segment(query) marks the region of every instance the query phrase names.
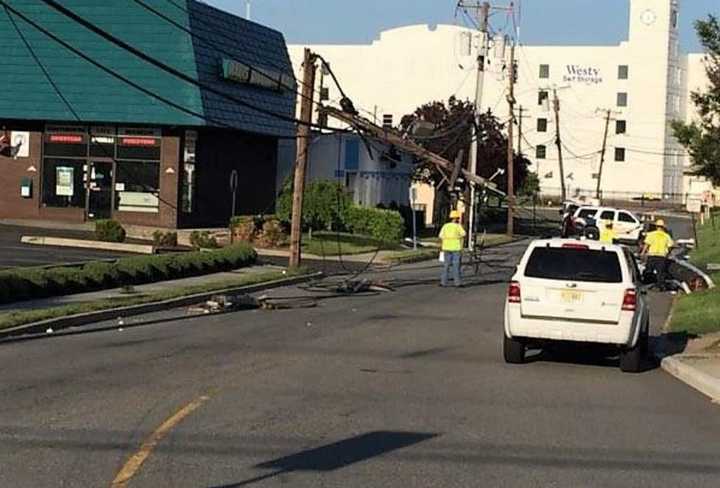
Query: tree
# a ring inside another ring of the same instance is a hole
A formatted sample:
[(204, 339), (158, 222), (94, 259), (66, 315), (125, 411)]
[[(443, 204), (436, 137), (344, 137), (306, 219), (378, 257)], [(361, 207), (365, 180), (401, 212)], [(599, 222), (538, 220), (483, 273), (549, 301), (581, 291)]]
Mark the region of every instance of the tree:
[(691, 174), (704, 177), (711, 181), (716, 186), (720, 186), (720, 24), (717, 17), (709, 15), (707, 20), (698, 20), (695, 24), (696, 31), (706, 52), (705, 61), (705, 67), (709, 82), (708, 88), (704, 91), (692, 92), (691, 98), (698, 112), (698, 120), (687, 124), (681, 121), (672, 122), (675, 136), (678, 140), (689, 152), (693, 162)]
[[(412, 114), (407, 115), (401, 119), (401, 129), (418, 143), (430, 151), (440, 155), (454, 162), (461, 149), (465, 151), (462, 163), (466, 168), (469, 160), (469, 150), (473, 134), (473, 121), (474, 107), (472, 103), (452, 97), (447, 102), (435, 101), (421, 106)], [(507, 164), (507, 138), (503, 131), (505, 126), (489, 111), (479, 117), (479, 134), (477, 174), (486, 178), (492, 177), (498, 169), (505, 169)], [(419, 164), (415, 176), (416, 180), (431, 184), (436, 188), (433, 221), (437, 223), (446, 221), (451, 203), (450, 190), (444, 181), (443, 176), (435, 166), (430, 164)], [(515, 155), (515, 188), (517, 192), (524, 185), (530, 162), (522, 156)], [(417, 136), (412, 134), (414, 128), (420, 120), (435, 125), (430, 135)], [(507, 179), (494, 180), (502, 191), (507, 191)]]

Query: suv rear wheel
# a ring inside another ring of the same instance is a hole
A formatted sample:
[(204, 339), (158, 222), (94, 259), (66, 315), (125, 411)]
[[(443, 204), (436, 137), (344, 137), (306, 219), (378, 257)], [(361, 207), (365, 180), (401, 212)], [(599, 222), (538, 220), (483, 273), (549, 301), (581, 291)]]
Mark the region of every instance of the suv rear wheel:
[(621, 371), (631, 373), (642, 372), (643, 363), (648, 356), (649, 342), (649, 326), (641, 332), (635, 347), (622, 350), (620, 356), (620, 367)]
[(503, 350), (505, 362), (511, 364), (521, 364), (525, 362), (525, 356), (526, 348), (524, 343), (516, 339), (509, 338), (504, 334)]

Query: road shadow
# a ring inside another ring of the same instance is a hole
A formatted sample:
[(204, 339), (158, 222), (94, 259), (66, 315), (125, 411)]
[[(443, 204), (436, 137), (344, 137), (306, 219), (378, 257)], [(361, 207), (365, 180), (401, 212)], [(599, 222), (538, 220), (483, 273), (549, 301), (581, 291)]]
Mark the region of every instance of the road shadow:
[[(533, 349), (526, 358), (526, 363), (537, 363), (542, 362), (568, 364), (607, 368), (619, 368), (620, 363), (617, 348), (602, 345), (566, 343), (559, 342), (548, 346), (542, 349)], [(659, 368), (660, 362), (654, 353), (654, 337), (650, 342), (649, 353), (644, 360), (639, 373), (649, 372)]]
[(685, 332), (672, 332), (670, 333), (663, 333), (662, 335), (651, 338), (651, 344), (656, 356), (660, 359), (685, 352), (687, 346), (690, 341), (697, 338), (699, 336), (693, 334), (689, 334)]
[(274, 470), (270, 473), (231, 484), (215, 486), (211, 488), (236, 488), (249, 485), (288, 473), (302, 471), (323, 472), (334, 471), (373, 458), (423, 442), (438, 436), (434, 433), (379, 431), (375, 431), (312, 449), (307, 450), (258, 464), (254, 468)]

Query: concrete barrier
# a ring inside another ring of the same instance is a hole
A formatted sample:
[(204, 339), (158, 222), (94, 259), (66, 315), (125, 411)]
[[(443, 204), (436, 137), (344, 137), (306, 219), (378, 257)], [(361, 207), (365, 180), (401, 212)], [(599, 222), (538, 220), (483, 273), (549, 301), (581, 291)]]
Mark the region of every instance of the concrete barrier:
[(123, 252), (141, 254), (153, 254), (154, 250), (152, 245), (124, 243), (117, 243), (98, 241), (40, 236), (21, 236), (21, 242), (25, 244), (49, 246), (62, 247), (67, 247), (98, 250), (113, 252)]

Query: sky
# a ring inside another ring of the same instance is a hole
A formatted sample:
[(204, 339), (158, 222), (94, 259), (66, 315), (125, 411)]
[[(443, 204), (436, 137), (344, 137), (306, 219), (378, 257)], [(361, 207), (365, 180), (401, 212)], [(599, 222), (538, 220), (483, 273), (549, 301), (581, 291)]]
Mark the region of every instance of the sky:
[[(455, 0), (252, 0), (252, 20), (284, 32), (289, 44), (347, 44), (368, 43), (377, 38), (380, 32), (389, 28), (420, 23), (429, 24), (455, 23)], [(564, 44), (568, 45), (591, 44), (615, 44), (627, 38), (629, 0), (522, 0), (521, 42), (528, 45)], [(681, 0), (681, 46), (684, 52), (701, 52), (692, 24), (696, 19), (706, 17), (709, 12), (720, 17), (720, 0)], [(217, 7), (244, 16), (246, 0), (204, 0)], [(496, 13), (491, 19), (491, 24), (496, 30), (505, 26), (506, 17)], [(493, 4), (509, 4), (509, 0), (495, 0)]]

